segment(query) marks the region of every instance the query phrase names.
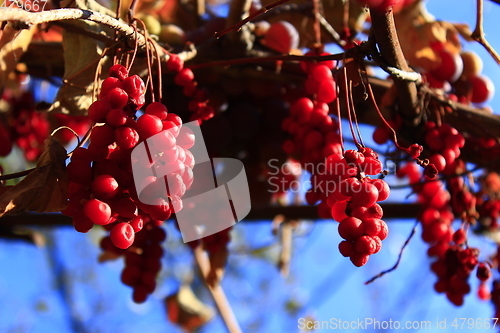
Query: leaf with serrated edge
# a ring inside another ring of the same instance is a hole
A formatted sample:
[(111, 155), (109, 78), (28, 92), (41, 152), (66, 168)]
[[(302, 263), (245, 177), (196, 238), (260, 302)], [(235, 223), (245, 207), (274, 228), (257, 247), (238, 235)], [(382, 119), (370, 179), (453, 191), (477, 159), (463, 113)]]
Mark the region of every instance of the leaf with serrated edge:
[(37, 163), (36, 169), (29, 174), (19, 183), (0, 195), (0, 217), (8, 213), (12, 214), (24, 211), (49, 212), (57, 212), (66, 208), (67, 204), (67, 176), (65, 162), (67, 157), (65, 148), (54, 138), (51, 137), (45, 140), (45, 150), (41, 155)]

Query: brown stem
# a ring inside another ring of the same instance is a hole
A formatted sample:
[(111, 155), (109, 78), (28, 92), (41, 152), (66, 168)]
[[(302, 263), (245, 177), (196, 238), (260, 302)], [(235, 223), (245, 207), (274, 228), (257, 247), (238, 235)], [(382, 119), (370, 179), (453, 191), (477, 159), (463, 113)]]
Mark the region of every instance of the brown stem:
[[(401, 49), (395, 27), (392, 9), (389, 9), (386, 13), (382, 13), (374, 10), (370, 12), (372, 20), (372, 34), (379, 49), (382, 57), (386, 63), (390, 66), (405, 72), (411, 72)], [(394, 75), (391, 75), (394, 81), (398, 94), (398, 99), (399, 111), (403, 118), (405, 123), (410, 127), (415, 127), (419, 122), (419, 118), (421, 111), (417, 106), (418, 104), (416, 84), (405, 80)]]
[(314, 17), (313, 26), (315, 42), (315, 48), (319, 48), (321, 45), (321, 36), (320, 15), (320, 1), (318, 0), (312, 0), (313, 6), (313, 13)]
[(31, 169), (26, 170), (10, 174), (2, 175), (0, 175), (0, 181), (12, 179), (23, 177), (35, 170), (35, 168), (31, 168)]
[(483, 27), (483, 0), (477, 0), (477, 9), (476, 24), (475, 29), (472, 34), (471, 37), (479, 43), (485, 48), (498, 64), (500, 64), (500, 56), (495, 50), (488, 42), (485, 37)]
[[(227, 328), (230, 333), (241, 333), (242, 331), (235, 317), (232, 309), (220, 284), (212, 287), (208, 284), (206, 284), (214, 300), (224, 322)], [(204, 278), (208, 276), (210, 269), (210, 265), (209, 260), (206, 254), (200, 246), (199, 246), (194, 249), (195, 260)]]
[(136, 38), (141, 48), (145, 47), (146, 41), (143, 35), (140, 34), (136, 36), (134, 29), (124, 22), (111, 17), (111, 16), (88, 10), (71, 8), (57, 9), (34, 13), (28, 12), (20, 9), (8, 8), (0, 8), (0, 21), (19, 21), (28, 26), (56, 21), (79, 19), (86, 20), (99, 23), (121, 32), (128, 38), (132, 40)]

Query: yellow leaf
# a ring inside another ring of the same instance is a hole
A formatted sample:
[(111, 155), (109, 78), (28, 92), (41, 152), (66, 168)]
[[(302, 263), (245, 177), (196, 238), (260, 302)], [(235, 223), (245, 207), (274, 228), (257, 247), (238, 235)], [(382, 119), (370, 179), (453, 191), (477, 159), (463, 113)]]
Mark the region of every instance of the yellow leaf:
[(57, 212), (66, 208), (67, 202), (67, 176), (65, 162), (67, 157), (65, 148), (58, 143), (54, 138), (50, 137), (45, 142), (45, 149), (37, 162), (36, 169), (29, 174), (19, 183), (0, 195), (0, 217), (7, 213), (12, 214), (21, 212), (26, 210), (40, 212)]

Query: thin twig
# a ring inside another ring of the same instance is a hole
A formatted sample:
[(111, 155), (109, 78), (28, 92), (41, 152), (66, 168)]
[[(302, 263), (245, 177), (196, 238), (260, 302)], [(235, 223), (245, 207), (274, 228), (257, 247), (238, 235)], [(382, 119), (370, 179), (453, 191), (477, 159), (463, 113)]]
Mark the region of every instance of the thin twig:
[(322, 43), (321, 40), (320, 17), (320, 1), (318, 0), (311, 0), (313, 4), (313, 24), (315, 48), (320, 48)]
[(409, 236), (406, 240), (401, 249), (396, 262), (392, 267), (384, 271), (383, 271), (369, 280), (365, 282), (365, 285), (372, 283), (372, 282), (386, 274), (395, 270), (399, 265), (401, 261), (404, 250), (411, 240), (414, 235), (416, 231), (416, 229), (419, 223), (418, 219), (414, 225), (412, 230)]
[[(214, 300), (224, 322), (227, 328), (230, 333), (241, 333), (242, 331), (235, 317), (232, 309), (220, 284), (212, 287), (208, 284), (206, 284)], [(208, 276), (210, 269), (210, 265), (209, 260), (206, 254), (200, 246), (199, 246), (194, 249), (194, 255), (198, 266), (201, 272), (204, 279)]]
[(239, 31), (243, 25), (244, 25), (254, 19), (260, 15), (265, 13), (274, 8), (280, 5), (288, 2), (292, 0), (280, 0), (264, 7), (250, 15), (246, 18), (242, 20), (238, 23), (232, 26), (227, 28), (220, 32), (217, 32), (213, 35), (217, 38), (219, 38), (233, 30), (235, 31)]
[(37, 168), (32, 168), (30, 169), (14, 173), (4, 175), (0, 175), (0, 181), (12, 179), (23, 177), (27, 175), (36, 169)]
[(341, 39), (341, 37), (338, 33), (333, 27), (325, 18), (323, 15), (319, 14), (319, 22), (322, 27), (330, 36), (336, 44), (343, 48), (346, 44), (346, 42), (345, 41)]
[(477, 11), (476, 24), (475, 29), (472, 34), (471, 37), (483, 46), (490, 54), (499, 65), (500, 63), (500, 56), (495, 50), (488, 42), (485, 37), (483, 26), (483, 0), (477, 0)]
[(293, 227), (290, 221), (281, 224), (281, 240), (280, 238), (281, 246), (281, 250), (279, 259), (278, 263), (278, 267), (282, 276), (286, 278), (289, 276), (290, 268), (290, 264), (292, 252)]

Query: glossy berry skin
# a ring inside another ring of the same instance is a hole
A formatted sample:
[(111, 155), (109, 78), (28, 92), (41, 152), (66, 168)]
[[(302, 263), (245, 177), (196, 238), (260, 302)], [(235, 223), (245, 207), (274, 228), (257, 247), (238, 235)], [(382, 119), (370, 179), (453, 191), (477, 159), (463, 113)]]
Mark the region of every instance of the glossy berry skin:
[(146, 139), (158, 133), (163, 130), (163, 125), (161, 120), (157, 116), (150, 114), (143, 114), (137, 121), (137, 130), (139, 134), (142, 139)]
[(97, 199), (90, 199), (84, 204), (83, 211), (86, 217), (88, 217), (93, 223), (101, 225), (105, 225), (109, 223), (111, 216), (111, 210), (110, 206), (106, 203)]
[(263, 43), (269, 48), (281, 53), (288, 53), (292, 50), (298, 48), (299, 40), (299, 34), (293, 25), (286, 21), (279, 21), (271, 24), (270, 28), (268, 29), (264, 38)]
[(117, 144), (120, 148), (127, 149), (135, 147), (139, 141), (139, 135), (135, 129), (128, 127), (120, 127), (115, 130), (115, 140)]
[(108, 74), (111, 77), (117, 78), (122, 81), (126, 79), (128, 76), (128, 70), (123, 66), (119, 64), (116, 64), (111, 67)]
[(166, 106), (164, 104), (157, 102), (153, 102), (146, 107), (145, 112), (145, 113), (157, 116), (160, 120), (164, 120), (167, 118), (168, 114)]
[(121, 222), (117, 224), (112, 228), (110, 232), (110, 236), (111, 240), (116, 247), (120, 249), (127, 249), (133, 244), (135, 236), (135, 232), (132, 226), (128, 223)]
[(494, 85), (490, 79), (486, 76), (483, 75), (479, 76), (475, 76), (468, 79), (472, 87), (471, 103), (479, 103), (484, 103), (491, 99), (494, 94)]
[(116, 196), (119, 192), (119, 185), (115, 178), (109, 175), (103, 174), (105, 175), (100, 175), (95, 178), (92, 182), (91, 186), (92, 192), (97, 198), (103, 200), (107, 200), (112, 198)]

